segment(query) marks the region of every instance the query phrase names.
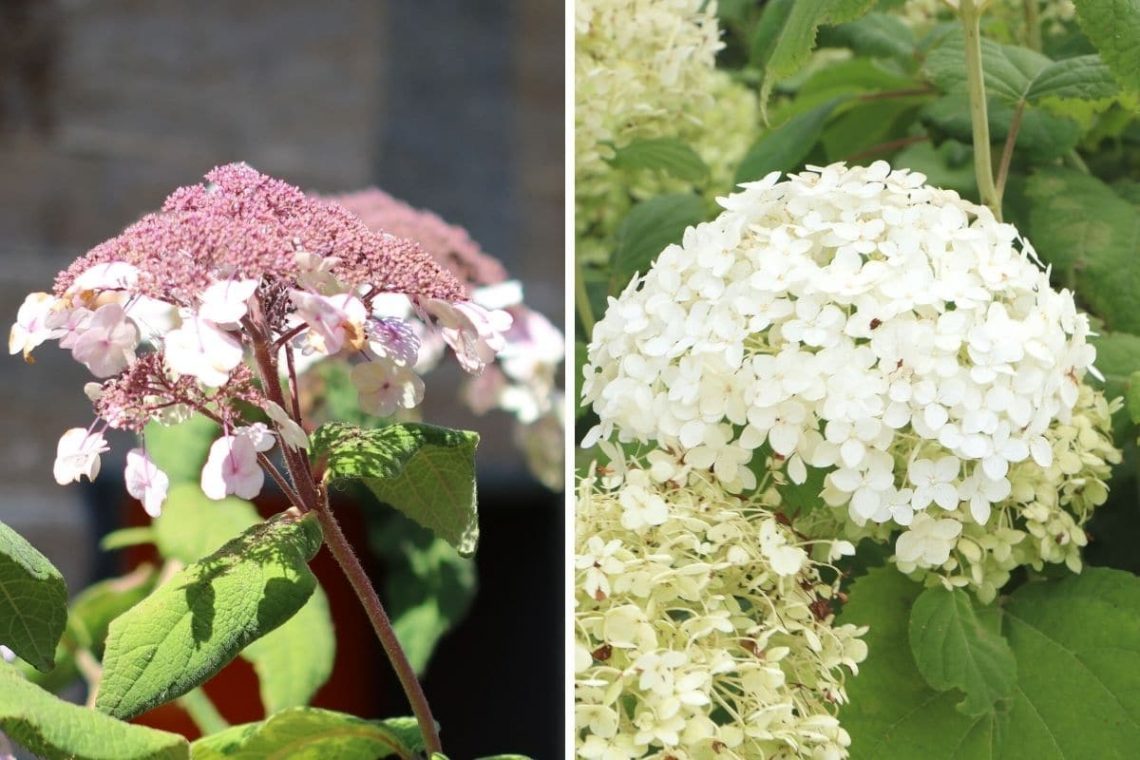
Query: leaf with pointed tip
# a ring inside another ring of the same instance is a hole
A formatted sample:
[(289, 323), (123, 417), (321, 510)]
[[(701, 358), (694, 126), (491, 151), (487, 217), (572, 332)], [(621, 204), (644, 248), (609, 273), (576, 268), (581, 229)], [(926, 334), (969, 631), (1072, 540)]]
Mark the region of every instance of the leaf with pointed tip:
[(630, 170), (641, 170), (658, 171), (688, 182), (700, 182), (708, 176), (710, 170), (697, 152), (687, 144), (675, 138), (666, 137), (636, 140), (616, 150), (615, 155), (608, 162), (616, 168)]
[(186, 563), (194, 562), (211, 553), (262, 520), (250, 502), (232, 496), (219, 500), (209, 499), (197, 483), (181, 483), (171, 487), (161, 515), (153, 521), (155, 542), (162, 557)]
[(67, 622), (67, 589), (61, 574), (48, 559), (6, 524), (0, 522), (0, 642), (40, 671), (48, 671), (53, 667), (55, 651)]
[(314, 516), (302, 517), (292, 509), (264, 523), (256, 525), (209, 556), (184, 568), (142, 602), (111, 623), (106, 644), (103, 676), (96, 699), (96, 708), (116, 717), (131, 718), (189, 691), (211, 677), (249, 644), (284, 623), (300, 609), (313, 592), (317, 582), (307, 564), (321, 546), (321, 530)]
[(965, 590), (950, 591), (940, 586), (924, 590), (915, 601), (910, 613), (909, 640), (916, 665), (928, 684), (938, 692), (957, 689), (965, 693), (966, 697), (957, 708), (967, 716), (976, 717), (989, 712), (997, 701), (1010, 697), (1017, 682), (1017, 664), (1009, 645), (1001, 635), (983, 625), (975, 613), (973, 597)]
[(263, 760), (267, 758), (288, 758), (292, 760), (376, 760), (393, 756), (406, 760), (420, 757), (423, 744), (416, 720), (412, 718), (396, 718), (384, 720), (367, 720), (341, 713), (322, 709), (301, 707), (282, 711), (261, 722), (231, 727), (224, 731), (195, 741), (191, 748), (194, 760)]
[(189, 757), (189, 745), (184, 737), (146, 727), (127, 724), (96, 711), (68, 703), (20, 677), (13, 668), (0, 665), (0, 730), (39, 756), (53, 760), (183, 760)]
[(360, 480), (380, 499), (446, 540), (464, 556), (473, 555), (478, 541), (478, 527), (474, 456), (479, 437), (477, 433), (414, 423), (395, 424), (376, 429), (364, 429), (341, 423), (327, 423), (314, 432), (312, 439), (312, 456), (316, 459), (327, 458), (325, 481)]
[(688, 193), (659, 196), (636, 204), (623, 219), (616, 230), (616, 242), (611, 261), (609, 293), (615, 295), (624, 289), (634, 274), (647, 272), (653, 262), (666, 247), (681, 240), (685, 229), (704, 220), (706, 213), (704, 204), (700, 197)]

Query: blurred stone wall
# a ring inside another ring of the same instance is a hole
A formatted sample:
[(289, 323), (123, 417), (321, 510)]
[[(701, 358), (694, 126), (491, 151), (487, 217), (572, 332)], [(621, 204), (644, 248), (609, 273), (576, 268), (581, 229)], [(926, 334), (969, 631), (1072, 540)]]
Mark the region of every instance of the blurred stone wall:
[[(469, 228), (475, 238), (529, 282), (528, 298), (561, 325), (563, 284), (563, 11), (561, 2), (429, 0), (419, 2), (218, 0), (0, 0), (0, 316), (5, 332), (26, 292), (49, 289), (54, 272), (156, 205), (176, 186), (195, 182), (213, 165), (240, 159), (308, 189), (335, 193), (374, 184)], [(44, 548), (73, 581), (82, 578), (91, 560), (83, 488), (56, 486), (50, 476), (55, 444), (63, 430), (92, 420), (82, 389), (86, 373), (58, 348), (48, 344), (27, 367), (14, 356), (0, 365), (0, 517)], [(525, 477), (511, 446), (488, 447), (481, 465), (510, 477)], [(438, 421), (462, 425), (464, 412), (450, 407)], [(502, 418), (492, 425), (491, 441), (510, 434)]]

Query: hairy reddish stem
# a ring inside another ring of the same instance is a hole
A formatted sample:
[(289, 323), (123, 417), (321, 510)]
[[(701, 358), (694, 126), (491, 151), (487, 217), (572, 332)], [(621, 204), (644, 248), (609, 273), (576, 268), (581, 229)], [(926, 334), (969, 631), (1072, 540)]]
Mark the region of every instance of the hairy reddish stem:
[(442, 752), (439, 736), (429, 704), (416, 675), (400, 644), (379, 598), (371, 584), (364, 569), (331, 511), (326, 497), (315, 511), (324, 531), (325, 541), (364, 607), (374, 630), (401, 684), (415, 716), (424, 739), (428, 755)]

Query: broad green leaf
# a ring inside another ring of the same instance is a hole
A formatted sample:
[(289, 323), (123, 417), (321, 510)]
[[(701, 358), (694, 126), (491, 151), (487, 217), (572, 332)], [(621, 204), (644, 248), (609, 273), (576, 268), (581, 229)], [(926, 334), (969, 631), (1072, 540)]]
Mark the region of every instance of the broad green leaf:
[(301, 707), (282, 711), (262, 722), (237, 726), (195, 741), (191, 748), (194, 760), (263, 760), (267, 758), (297, 760), (374, 760), (395, 756), (403, 760), (419, 757), (424, 745), (415, 718), (396, 718), (384, 720), (367, 720), (350, 715), (321, 709)]
[(1140, 38), (1140, 0), (1075, 0), (1078, 20), (1083, 31), (1096, 47), (1121, 84), (1132, 91), (1140, 90), (1140, 47), (1137, 43)]
[(781, 103), (773, 113), (773, 123), (782, 123), (781, 116), (790, 117), (810, 110), (833, 98), (848, 98), (855, 95), (872, 95), (878, 92), (914, 87), (914, 81), (910, 77), (902, 75), (877, 61), (864, 58), (854, 58), (825, 66), (811, 73), (796, 90), (794, 99)]
[(287, 708), (307, 705), (317, 691), (328, 679), (331, 674), (336, 654), (336, 640), (326, 595), (318, 583), (310, 598), (298, 612), (281, 626), (249, 645), (240, 655), (251, 664), (258, 676), (261, 700), (266, 714), (273, 714)]
[[(1016, 145), (1016, 155), (1035, 162), (1051, 161), (1064, 155), (1073, 149), (1080, 140), (1081, 130), (1077, 122), (1041, 109), (1027, 108), (1023, 114)], [(972, 143), (972, 128), (967, 97), (962, 93), (939, 98), (925, 107), (922, 115), (923, 121), (937, 133), (963, 143)], [(988, 109), (991, 142), (999, 145), (1004, 143), (1012, 124), (1015, 107), (992, 99)]]
[(694, 182), (700, 182), (708, 176), (709, 170), (700, 156), (687, 144), (675, 138), (660, 138), (637, 140), (616, 150), (614, 157), (608, 162), (618, 169), (660, 171), (683, 180)]
[(148, 564), (141, 566), (127, 575), (98, 582), (84, 589), (72, 602), (69, 616), (68, 635), (74, 636), (76, 645), (92, 651), (98, 659), (102, 657), (107, 633), (112, 621), (146, 598), (154, 589), (157, 577), (154, 567)]
[(96, 711), (66, 702), (23, 679), (12, 668), (0, 667), (0, 730), (39, 756), (52, 760), (182, 760), (189, 757), (189, 744), (182, 736), (141, 726), (127, 724)]
[(738, 167), (736, 175), (736, 183), (759, 180), (772, 171), (788, 172), (799, 168), (820, 138), (825, 123), (834, 110), (848, 98), (834, 98), (806, 112), (796, 116), (780, 126), (769, 129), (749, 148)]
[(890, 154), (881, 148), (892, 140), (904, 136), (914, 120), (924, 98), (915, 97), (874, 100), (855, 103), (829, 122), (823, 133), (821, 141), (829, 162), (846, 161), (853, 163), (868, 163), (874, 159), (888, 158)]
[(807, 60), (816, 42), (817, 28), (823, 24), (840, 24), (858, 19), (873, 6), (875, 0), (775, 0), (767, 5), (753, 39), (751, 58), (763, 71), (760, 94), (761, 104), (765, 103), (776, 81), (800, 69)]
[(16, 654), (39, 670), (46, 671), (53, 667), (55, 651), (67, 621), (67, 590), (62, 576), (46, 557), (6, 524), (0, 521), (0, 642), (10, 648)]
[(321, 531), (314, 516), (301, 517), (293, 509), (254, 527), (202, 560), (191, 564), (110, 625), (105, 652), (103, 676), (96, 699), (96, 708), (116, 717), (131, 718), (185, 693), (210, 678), (250, 643), (283, 624), (301, 608), (313, 592), (317, 582), (307, 564), (321, 546)]
[(474, 459), (479, 434), (414, 423), (398, 424), (367, 430), (340, 423), (328, 423), (313, 433), (313, 459), (327, 457), (325, 480), (334, 482), (349, 479), (360, 480), (380, 499), (446, 540), (465, 556), (473, 555), (478, 541), (478, 529)]
[(1098, 101), (1111, 101), (1120, 91), (1110, 71), (1098, 55), (1092, 54), (1052, 62), (1038, 73), (1025, 94), (1026, 100), (1031, 103), (1039, 103), (1048, 99)]
[(706, 211), (703, 201), (694, 194), (673, 194), (653, 198), (635, 205), (621, 222), (616, 231), (616, 245), (611, 259), (610, 294), (617, 294), (636, 272), (645, 273), (656, 258), (668, 245), (679, 242), (686, 228), (699, 223), (705, 219)]
[(1095, 365), (1105, 378), (1104, 387), (1105, 395), (1110, 399), (1125, 395), (1131, 375), (1140, 369), (1140, 337), (1129, 333), (1101, 331), (1099, 335), (1090, 338), (1097, 351)]
[(162, 556), (167, 559), (173, 559), (186, 563), (194, 562), (211, 553), (261, 520), (251, 503), (234, 497), (214, 501), (206, 496), (196, 482), (176, 484), (171, 487), (161, 515), (153, 521), (155, 541)]
[(1062, 284), (1073, 288), (1081, 299), (1105, 324), (1109, 331), (1140, 332), (1140, 268), (1135, 264), (1140, 245), (1140, 216), (1133, 205), (1117, 196), (1112, 189), (1096, 178), (1075, 171), (1049, 168), (1038, 171), (1027, 180), (1026, 194), (1031, 202), (1029, 217), (1029, 238), (1043, 259), (1054, 266), (1054, 277)]
[[(1035, 79), (1045, 71), (1052, 63), (1048, 57), (1027, 48), (1000, 44), (983, 37), (981, 42), (982, 64), (986, 96), (1011, 105), (1026, 97), (1033, 85)], [(960, 29), (945, 36), (940, 44), (928, 53), (923, 71), (934, 84), (947, 93), (965, 93), (967, 89), (964, 36)]]
[(144, 434), (148, 454), (157, 466), (169, 477), (171, 485), (186, 482), (198, 483), (211, 444), (218, 434), (220, 428), (213, 422), (199, 414), (175, 425), (163, 425), (153, 422), (147, 425)]
[(1126, 572), (1088, 567), (1079, 575), (1027, 584), (1016, 590), (1000, 615), (1000, 627), (1017, 661), (1017, 681), (1011, 700), (978, 717), (970, 718), (955, 710), (956, 693), (934, 691), (923, 680), (907, 647), (907, 613), (922, 590), (891, 567), (872, 570), (853, 585), (839, 622), (871, 626), (866, 638), (870, 653), (858, 676), (848, 681), (849, 704), (841, 712), (841, 721), (852, 737), (852, 759), (907, 760), (914, 758), (1000, 758), (1004, 760), (1068, 760), (1131, 757), (1140, 739), (1140, 579)]
[(935, 187), (954, 190), (966, 197), (977, 199), (978, 195), (975, 172), (972, 161), (972, 150), (966, 145), (955, 140), (946, 140), (936, 147), (928, 141), (921, 142), (908, 146), (895, 155), (892, 165), (903, 166), (926, 175), (928, 184)]
[(993, 708), (994, 702), (1010, 697), (1017, 680), (1016, 661), (1007, 643), (1000, 635), (984, 626), (975, 614), (973, 597), (965, 590), (950, 591), (941, 586), (925, 589), (917, 598), (910, 613), (909, 640), (916, 665), (928, 684), (937, 691), (957, 689), (965, 693), (966, 699), (957, 706), (961, 712), (972, 717), (982, 716)]
[(916, 55), (916, 43), (913, 30), (897, 16), (879, 12), (871, 12), (861, 18), (824, 31), (821, 36), (825, 44), (849, 48), (859, 56), (894, 58), (904, 62), (912, 61)]
[(394, 514), (388, 519), (369, 522), (370, 546), (387, 567), (384, 601), (399, 641), (417, 673), (423, 673), (440, 637), (465, 616), (474, 597), (477, 585), (474, 563), (471, 559), (462, 557), (447, 543), (399, 515)]

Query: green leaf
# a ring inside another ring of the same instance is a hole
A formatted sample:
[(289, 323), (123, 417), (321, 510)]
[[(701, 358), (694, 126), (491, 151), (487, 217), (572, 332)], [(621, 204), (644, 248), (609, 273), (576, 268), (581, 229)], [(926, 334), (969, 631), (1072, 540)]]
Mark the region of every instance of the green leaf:
[[(1017, 140), (1017, 155), (1033, 162), (1046, 162), (1061, 157), (1073, 149), (1080, 140), (1081, 130), (1077, 122), (1037, 108), (1027, 108), (1024, 112)], [(931, 103), (923, 110), (923, 121), (946, 137), (965, 143), (972, 142), (972, 131), (967, 98), (964, 94), (947, 95)], [(1015, 108), (1003, 102), (990, 100), (988, 110), (992, 143), (1004, 143), (1012, 123)]]
[(465, 556), (473, 555), (478, 541), (477, 507), (474, 460), (479, 434), (414, 423), (396, 424), (377, 429), (366, 430), (341, 423), (330, 423), (320, 427), (313, 435), (313, 459), (327, 457), (326, 481), (360, 480), (380, 499), (446, 540)]
[(758, 180), (773, 171), (788, 172), (799, 168), (821, 136), (824, 124), (839, 105), (846, 101), (847, 97), (837, 97), (792, 118), (787, 122), (766, 132), (749, 148), (738, 167), (736, 175), (736, 183)]
[(826, 44), (847, 47), (859, 56), (893, 58), (905, 62), (912, 61), (916, 54), (916, 43), (913, 30), (897, 16), (878, 12), (871, 12), (861, 18), (825, 31), (821, 36)]
[(68, 703), (21, 678), (12, 668), (0, 667), (0, 730), (39, 756), (53, 760), (181, 760), (189, 757), (189, 744), (182, 736), (141, 726), (127, 724), (93, 710)]
[(1127, 333), (1116, 333), (1101, 331), (1099, 335), (1090, 338), (1097, 351), (1097, 356), (1094, 364), (1105, 377), (1104, 388), (1105, 395), (1110, 399), (1126, 395), (1127, 389), (1131, 374), (1140, 369), (1140, 336)]
[(153, 521), (155, 541), (162, 556), (167, 559), (173, 559), (186, 563), (196, 562), (262, 520), (250, 502), (233, 497), (217, 500), (208, 499), (196, 482), (178, 484), (171, 487), (161, 515)]
[(802, 68), (815, 45), (817, 28), (824, 23), (834, 25), (852, 21), (866, 13), (874, 4), (874, 0), (773, 0), (766, 7), (753, 39), (751, 59), (763, 70), (760, 93), (760, 100), (763, 108), (776, 81)]
[(1125, 396), (1128, 413), (1130, 418), (1133, 423), (1140, 423), (1140, 370), (1134, 372), (1130, 375)]
[(148, 564), (141, 566), (127, 575), (98, 582), (84, 589), (72, 602), (69, 617), (68, 633), (73, 636), (78, 646), (91, 650), (98, 660), (102, 658), (106, 636), (111, 622), (145, 599), (155, 588), (157, 574), (153, 566)]
[(832, 120), (824, 131), (821, 141), (829, 161), (844, 161), (866, 163), (872, 160), (889, 157), (890, 152), (883, 150), (883, 145), (906, 134), (924, 99), (920, 96), (869, 101), (856, 103)]
[(1092, 54), (1052, 62), (1037, 74), (1024, 96), (1029, 103), (1038, 103), (1048, 99), (1098, 101), (1110, 101), (1119, 94), (1119, 88), (1110, 71), (1098, 55)]
[(686, 228), (699, 223), (705, 219), (706, 211), (703, 201), (698, 196), (691, 194), (674, 194), (656, 197), (638, 204), (633, 207), (619, 225), (616, 232), (616, 243), (611, 262), (610, 294), (618, 293), (636, 272), (644, 273), (648, 270), (652, 262), (668, 245), (679, 242)]
[(298, 612), (281, 626), (249, 645), (241, 654), (242, 658), (251, 663), (259, 679), (260, 695), (266, 714), (273, 714), (287, 708), (307, 705), (317, 691), (328, 679), (331, 674), (336, 654), (336, 643), (332, 620), (326, 595), (318, 583), (310, 598)]
[(209, 448), (219, 431), (217, 424), (200, 415), (195, 415), (176, 425), (162, 425), (156, 422), (149, 423), (143, 433), (149, 457), (169, 478), (171, 485), (187, 482), (196, 483), (200, 482), (201, 470), (208, 456)]
[(384, 560), (388, 570), (384, 590), (385, 603), (398, 639), (417, 673), (423, 673), (439, 639), (466, 615), (476, 592), (477, 584), (473, 560), (462, 557), (444, 541), (399, 515), (393, 514), (390, 519), (371, 521), (369, 528), (370, 544), (377, 556)]
[(210, 678), (250, 643), (273, 630), (294, 615), (312, 594), (317, 582), (307, 564), (321, 546), (321, 531), (314, 516), (301, 517), (292, 509), (254, 527), (209, 556), (183, 569), (143, 601), (111, 623), (106, 646), (103, 675), (95, 703), (97, 709), (116, 717), (131, 718), (185, 693)]
[(315, 708), (293, 708), (273, 715), (263, 722), (231, 727), (225, 731), (195, 741), (191, 747), (194, 760), (263, 760), (267, 758), (288, 758), (292, 760), (375, 760), (392, 756), (412, 760), (424, 747), (415, 718), (396, 718), (384, 720), (365, 720), (351, 715)]
[(978, 717), (967, 717), (953, 707), (958, 700), (954, 691), (936, 692), (925, 683), (909, 651), (906, 619), (922, 588), (891, 567), (874, 569), (854, 583), (839, 622), (871, 626), (865, 638), (870, 652), (857, 677), (848, 682), (849, 701), (839, 716), (852, 737), (852, 759), (907, 760), (914, 758), (1001, 758), (1005, 760), (1068, 760), (1131, 757), (1140, 739), (1140, 579), (1126, 572), (1089, 567), (1080, 575), (1026, 584), (1017, 590), (1000, 616), (1002, 629), (1017, 662), (1017, 681), (1011, 700)]
[[(1002, 44), (983, 38), (981, 42), (982, 66), (987, 97), (1012, 105), (1025, 98), (1032, 88), (1035, 79), (1053, 63), (1045, 56), (1027, 48)], [(965, 42), (962, 30), (958, 29), (945, 36), (939, 45), (929, 52), (925, 62), (924, 70), (928, 78), (944, 92), (962, 94), (967, 92), (965, 60)]]
[(644, 170), (659, 171), (689, 182), (700, 182), (708, 176), (709, 169), (698, 153), (685, 143), (675, 138), (660, 138), (637, 140), (617, 149), (614, 156), (609, 162), (614, 167), (627, 170)]
[(966, 699), (957, 708), (968, 716), (977, 717), (989, 712), (995, 703), (1011, 695), (1017, 680), (1016, 660), (1006, 641), (998, 634), (982, 625), (975, 613), (972, 595), (963, 590), (951, 591), (940, 586), (926, 589), (918, 596), (910, 613), (909, 634), (911, 650), (918, 668), (928, 684), (937, 691), (957, 689), (965, 693)]
[(1054, 276), (1060, 283), (1073, 288), (1087, 307), (1103, 320), (1109, 331), (1140, 332), (1140, 267), (1135, 266), (1140, 243), (1140, 218), (1132, 204), (1117, 196), (1110, 187), (1094, 177), (1070, 170), (1049, 168), (1040, 170), (1028, 179), (1025, 192), (1031, 203), (1029, 217), (1029, 238), (1043, 259), (1054, 266)]
[(55, 650), (67, 622), (67, 589), (61, 574), (46, 557), (6, 524), (0, 522), (0, 642), (7, 646), (16, 654), (39, 670), (46, 671), (53, 667)]
[(1137, 43), (1140, 38), (1140, 0), (1075, 0), (1078, 19), (1083, 32), (1096, 47), (1105, 61), (1112, 70), (1120, 84), (1133, 91), (1140, 90), (1140, 47)]
[(141, 527), (124, 528), (112, 531), (103, 536), (99, 544), (101, 549), (108, 552), (129, 547), (155, 543), (155, 534), (152, 526), (139, 526)]

